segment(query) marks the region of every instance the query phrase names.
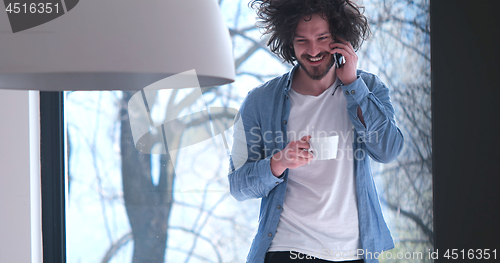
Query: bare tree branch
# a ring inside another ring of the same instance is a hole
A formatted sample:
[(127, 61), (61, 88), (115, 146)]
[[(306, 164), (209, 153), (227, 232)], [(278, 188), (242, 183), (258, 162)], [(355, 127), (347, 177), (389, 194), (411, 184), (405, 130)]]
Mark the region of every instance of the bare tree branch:
[(253, 43), (255, 44), (249, 48), (246, 52), (237, 59), (236, 58), (235, 64), (235, 68), (238, 69), (242, 63), (246, 61), (249, 57), (262, 47), (267, 40), (269, 38), (266, 38), (261, 41), (262, 42), (257, 43)]
[(405, 210), (398, 206), (394, 204), (388, 203), (386, 199), (384, 198), (380, 198), (381, 203), (382, 203), (392, 210), (397, 212), (405, 216), (410, 219), (417, 224), (417, 225), (423, 232), (426, 236), (428, 240), (431, 244), (434, 244), (433, 233), (433, 231), (428, 227), (424, 223), (420, 217), (420, 216), (412, 212), (408, 211)]
[(105, 254), (101, 262), (102, 263), (108, 263), (111, 259), (117, 252), (120, 248), (127, 244), (129, 241), (133, 239), (132, 233), (130, 232), (129, 232), (125, 234), (115, 242), (113, 243), (112, 244)]
[(204, 236), (197, 232), (191, 229), (188, 229), (184, 227), (174, 226), (170, 226), (170, 229), (175, 230), (181, 230), (185, 232), (193, 234), (195, 236), (195, 240), (197, 238), (199, 238), (205, 241), (209, 244), (210, 244), (217, 256), (218, 262), (222, 262), (222, 258), (220, 253), (217, 247), (212, 241), (211, 239), (205, 236)]

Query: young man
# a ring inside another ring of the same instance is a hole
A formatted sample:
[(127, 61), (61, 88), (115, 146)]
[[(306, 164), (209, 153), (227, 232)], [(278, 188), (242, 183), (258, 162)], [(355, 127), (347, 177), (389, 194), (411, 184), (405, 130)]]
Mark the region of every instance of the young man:
[[(231, 194), (239, 201), (251, 198), (262, 198), (258, 229), (246, 262), (298, 262), (303, 259), (307, 262), (352, 261), (377, 262), (374, 253), (392, 249), (394, 245), (388, 228), (383, 218), (380, 205), (369, 165), (369, 156), (377, 162), (390, 162), (398, 156), (403, 146), (403, 136), (396, 124), (388, 89), (377, 76), (357, 69), (357, 56), (355, 51), (369, 35), (367, 20), (359, 10), (358, 6), (349, 0), (265, 0), (252, 2), (267, 33), (271, 35), (268, 44), (272, 51), (289, 63), (299, 63), (290, 72), (269, 81), (251, 91), (242, 104), (234, 128), (234, 143), (231, 155), (231, 167), (229, 175)], [(331, 136), (339, 136), (337, 158), (328, 160), (316, 160), (309, 151), (311, 138)], [(334, 57), (337, 52), (344, 57), (345, 63), (337, 68)]]

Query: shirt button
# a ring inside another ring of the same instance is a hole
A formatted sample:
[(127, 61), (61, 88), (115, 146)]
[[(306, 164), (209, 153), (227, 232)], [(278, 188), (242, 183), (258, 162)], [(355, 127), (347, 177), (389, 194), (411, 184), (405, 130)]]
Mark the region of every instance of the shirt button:
[(284, 119), (283, 124), (287, 124), (287, 121), (285, 120)]
[(281, 209), (281, 205), (279, 205), (278, 204), (277, 209)]
[(349, 95), (349, 91), (345, 91), (345, 95)]
[(353, 96), (355, 94), (355, 90), (352, 90), (351, 93)]
[(272, 233), (268, 233), (268, 236), (271, 237), (272, 237)]

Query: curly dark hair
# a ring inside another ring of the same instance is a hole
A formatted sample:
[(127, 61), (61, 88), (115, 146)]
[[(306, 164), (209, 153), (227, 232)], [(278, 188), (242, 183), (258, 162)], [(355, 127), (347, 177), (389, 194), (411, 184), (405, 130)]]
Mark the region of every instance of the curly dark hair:
[(276, 54), (285, 61), (293, 64), (296, 59), (293, 47), (293, 40), (295, 36), (295, 31), (299, 20), (306, 16), (310, 17), (315, 14), (321, 14), (329, 23), (330, 31), (333, 36), (339, 36), (350, 42), (355, 50), (359, 48), (364, 40), (368, 39), (371, 33), (367, 19), (363, 14), (364, 10), (364, 6), (359, 6), (351, 0), (254, 0), (249, 4), (253, 9), (257, 9), (257, 15), (259, 19), (257, 26), (261, 28), (265, 29), (264, 34), (271, 34), (267, 44), (272, 52)]

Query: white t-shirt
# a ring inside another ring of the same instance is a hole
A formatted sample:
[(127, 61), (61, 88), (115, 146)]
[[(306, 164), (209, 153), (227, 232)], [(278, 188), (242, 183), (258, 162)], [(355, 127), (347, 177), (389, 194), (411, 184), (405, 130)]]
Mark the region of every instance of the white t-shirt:
[(302, 95), (290, 89), (291, 107), (287, 131), (288, 141), (299, 140), (302, 136), (323, 137), (335, 135), (339, 136), (337, 159), (314, 161), (308, 164), (288, 171), (288, 180), (283, 209), (275, 236), (268, 251), (295, 251), (331, 261), (341, 261), (357, 259), (356, 252), (360, 247), (357, 204), (355, 186), (353, 154), (353, 145), (354, 129), (347, 112), (347, 102), (339, 87), (334, 94), (335, 88), (341, 83), (337, 80), (332, 86), (318, 96)]

